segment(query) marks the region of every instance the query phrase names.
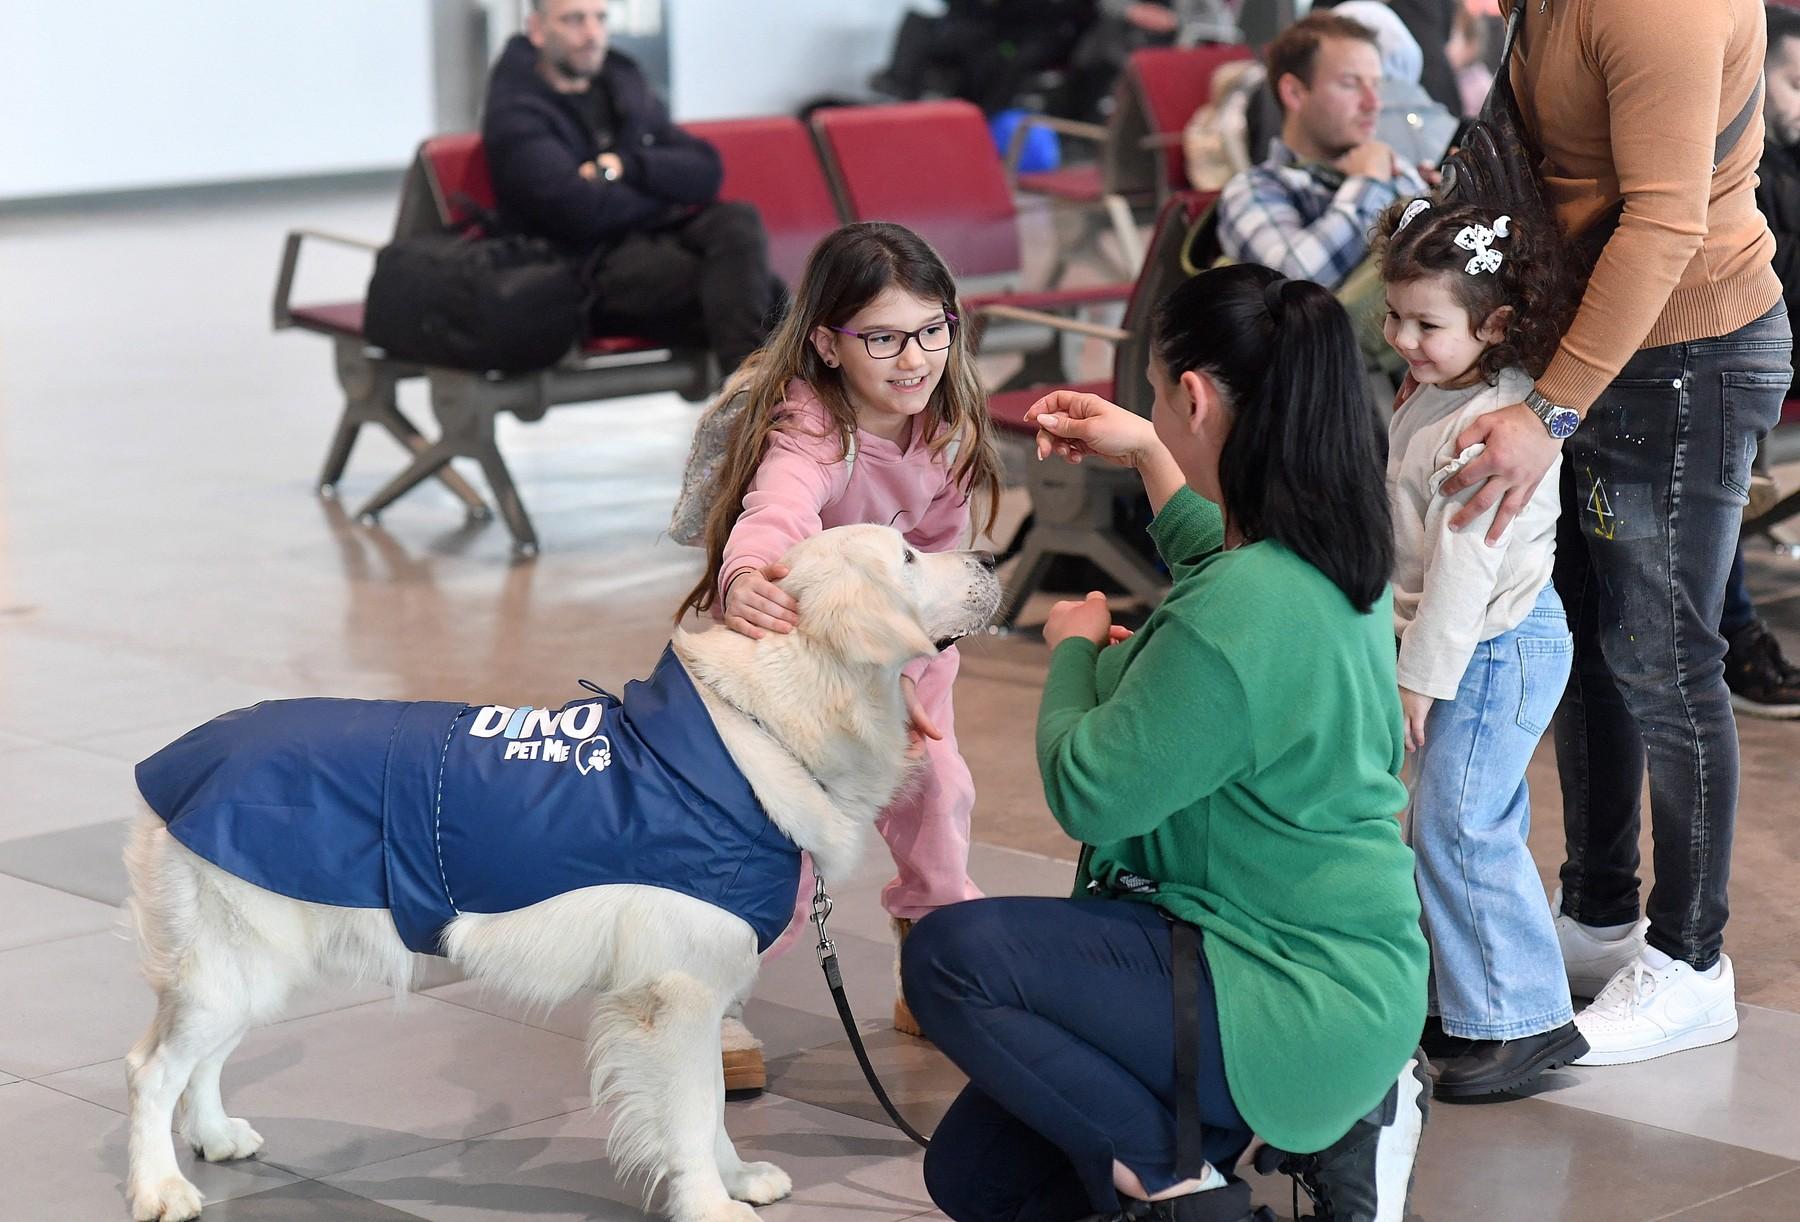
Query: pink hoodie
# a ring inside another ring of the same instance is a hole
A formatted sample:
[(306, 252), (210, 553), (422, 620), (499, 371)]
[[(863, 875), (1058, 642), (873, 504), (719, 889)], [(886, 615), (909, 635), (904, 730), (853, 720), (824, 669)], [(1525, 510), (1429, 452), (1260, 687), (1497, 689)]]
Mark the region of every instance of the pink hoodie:
[(720, 606), (732, 576), (777, 561), (795, 543), (829, 527), (865, 523), (895, 526), (912, 545), (924, 551), (950, 550), (966, 544), (970, 519), (967, 494), (955, 484), (941, 454), (933, 454), (915, 426), (904, 447), (858, 429), (854, 463), (845, 467), (836, 426), (808, 383), (795, 379), (787, 388), (782, 422), (773, 433), (728, 540), (720, 573)]

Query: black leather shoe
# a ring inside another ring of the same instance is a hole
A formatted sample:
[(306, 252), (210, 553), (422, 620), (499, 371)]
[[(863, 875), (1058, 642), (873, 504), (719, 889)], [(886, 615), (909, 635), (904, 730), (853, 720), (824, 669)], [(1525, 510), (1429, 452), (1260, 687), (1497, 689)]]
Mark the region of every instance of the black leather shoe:
[(1467, 1052), (1443, 1064), (1436, 1080), (1435, 1095), (1441, 1099), (1470, 1098), (1519, 1090), (1544, 1072), (1565, 1065), (1588, 1052), (1588, 1043), (1572, 1021), (1551, 1031), (1507, 1041), (1487, 1040), (1472, 1041)]
[[(1470, 1050), (1475, 1041), (1447, 1033), (1443, 1028), (1439, 1017), (1434, 1015), (1427, 1018), (1419, 1044), (1435, 1068), (1441, 1063), (1462, 1055)], [(1432, 1067), (1429, 1071), (1435, 1079), (1438, 1070)]]

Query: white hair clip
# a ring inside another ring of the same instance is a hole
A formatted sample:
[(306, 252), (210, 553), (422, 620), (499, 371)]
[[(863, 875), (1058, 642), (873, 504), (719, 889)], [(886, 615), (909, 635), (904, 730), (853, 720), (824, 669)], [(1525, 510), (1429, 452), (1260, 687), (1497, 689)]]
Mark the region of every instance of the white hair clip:
[(1465, 226), (1455, 238), (1455, 245), (1474, 253), (1464, 268), (1469, 275), (1497, 272), (1503, 264), (1502, 253), (1491, 248), (1495, 239), (1509, 237), (1511, 218), (1505, 214), (1495, 219), (1492, 228), (1478, 225)]
[(1412, 201), (1404, 211), (1395, 229), (1396, 234), (1402, 230), (1414, 219), (1432, 206), (1429, 199), (1421, 197)]

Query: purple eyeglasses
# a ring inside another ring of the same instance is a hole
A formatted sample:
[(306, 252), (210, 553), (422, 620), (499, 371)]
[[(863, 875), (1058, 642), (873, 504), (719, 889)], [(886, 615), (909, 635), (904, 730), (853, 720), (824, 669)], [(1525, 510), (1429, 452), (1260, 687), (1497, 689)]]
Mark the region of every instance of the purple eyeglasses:
[(893, 359), (899, 356), (909, 341), (916, 341), (922, 352), (935, 352), (947, 349), (953, 341), (958, 319), (954, 313), (946, 311), (944, 320), (913, 331), (886, 329), (862, 332), (834, 326), (827, 328), (835, 332), (857, 338), (862, 341), (869, 356), (874, 359)]

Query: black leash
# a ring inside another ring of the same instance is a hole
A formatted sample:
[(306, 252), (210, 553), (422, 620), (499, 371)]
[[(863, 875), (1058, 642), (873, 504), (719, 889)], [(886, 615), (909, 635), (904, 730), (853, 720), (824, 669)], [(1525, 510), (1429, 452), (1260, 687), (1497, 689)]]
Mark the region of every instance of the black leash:
[(900, 1113), (884, 1089), (871, 1063), (858, 1031), (844, 988), (835, 948), (826, 931), (826, 922), (833, 908), (833, 902), (826, 891), (823, 878), (815, 874), (816, 887), (810, 916), (817, 929), (819, 939), (816, 952), (849, 1041), (868, 1084), (887, 1115), (903, 1133), (922, 1148), (929, 1148), (930, 1140), (917, 1131)]

